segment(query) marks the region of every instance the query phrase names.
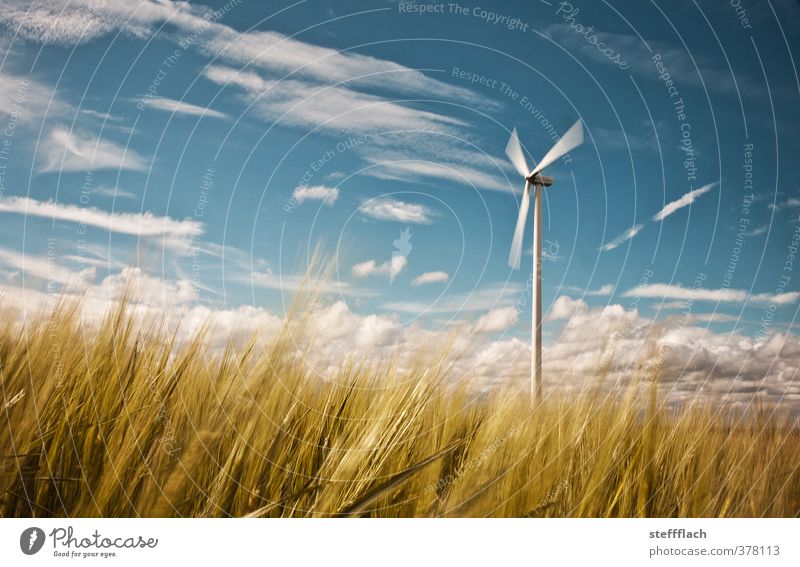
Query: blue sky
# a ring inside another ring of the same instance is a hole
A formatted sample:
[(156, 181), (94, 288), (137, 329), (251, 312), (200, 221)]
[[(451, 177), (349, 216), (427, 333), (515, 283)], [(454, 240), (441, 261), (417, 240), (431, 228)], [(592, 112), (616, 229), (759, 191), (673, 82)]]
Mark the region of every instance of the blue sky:
[(491, 10), (476, 4), (381, 2), (236, 2), (9, 3), (0, 16), (5, 158), (0, 196), (0, 270), (9, 290), (53, 291), (66, 284), (98, 289), (131, 270), (162, 284), (160, 290), (181, 304), (212, 309), (258, 308), (279, 317), (316, 251), (335, 268), (327, 299), (345, 304), (349, 314), (400, 329), (446, 330), (458, 321), (478, 325), (495, 341), (529, 341), (531, 309), (524, 304), (531, 255), (517, 273), (506, 265), (522, 184), (503, 153), (510, 131), (516, 126), (530, 159), (536, 161), (577, 118), (584, 120), (586, 143), (546, 170), (557, 179), (544, 196), (544, 303), (550, 319), (544, 335), (551, 348), (564, 338), (573, 314), (608, 314), (611, 306), (635, 313), (651, 326), (690, 312), (691, 326), (727, 346), (742, 339), (760, 345), (776, 333), (792, 341), (800, 294), (790, 257), (800, 213), (797, 55), (800, 7), (789, 0), (745, 2), (739, 11), (727, 3), (492, 2)]

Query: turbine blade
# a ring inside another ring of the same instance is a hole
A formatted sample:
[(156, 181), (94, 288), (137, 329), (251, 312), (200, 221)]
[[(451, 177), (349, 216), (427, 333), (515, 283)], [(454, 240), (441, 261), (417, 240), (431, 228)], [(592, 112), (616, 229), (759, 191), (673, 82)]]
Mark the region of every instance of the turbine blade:
[(506, 147), (505, 152), (511, 162), (518, 173), (524, 177), (528, 176), (529, 169), (522, 149), (518, 137), (516, 128), (514, 128)]
[(584, 137), (582, 120), (579, 119), (558, 141), (541, 160), (536, 167), (528, 176), (535, 175), (579, 145), (583, 143)]
[(524, 237), (524, 232), (528, 213), (530, 198), (530, 186), (527, 182), (525, 188), (520, 204), (520, 208), (509, 257), (508, 264), (513, 269), (517, 271), (520, 267), (521, 254)]

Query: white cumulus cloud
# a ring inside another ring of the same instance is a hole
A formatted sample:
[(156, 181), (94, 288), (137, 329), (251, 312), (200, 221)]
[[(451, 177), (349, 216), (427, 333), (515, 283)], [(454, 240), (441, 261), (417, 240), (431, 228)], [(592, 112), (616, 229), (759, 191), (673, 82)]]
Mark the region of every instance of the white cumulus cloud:
[(487, 333), (505, 331), (514, 325), (518, 318), (518, 312), (515, 306), (509, 306), (495, 309), (491, 311), (479, 318), (475, 325), (475, 332), (482, 333)]
[(401, 254), (396, 254), (389, 260), (379, 264), (374, 260), (370, 260), (354, 265), (352, 269), (353, 275), (358, 278), (364, 278), (374, 276), (386, 276), (393, 278), (402, 272), (407, 266), (407, 258)]

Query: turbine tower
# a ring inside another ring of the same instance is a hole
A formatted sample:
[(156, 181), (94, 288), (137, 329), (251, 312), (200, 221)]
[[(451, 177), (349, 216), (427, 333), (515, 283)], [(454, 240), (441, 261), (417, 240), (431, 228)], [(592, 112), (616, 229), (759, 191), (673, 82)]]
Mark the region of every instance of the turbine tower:
[(534, 169), (530, 170), (519, 140), (516, 128), (513, 130), (505, 151), (507, 156), (518, 173), (523, 176), (525, 183), (508, 263), (511, 268), (518, 270), (520, 266), (520, 261), (525, 228), (532, 189), (534, 193), (533, 228), (532, 326), (531, 373), (531, 395), (540, 401), (542, 396), (542, 340), (541, 335), (542, 301), (541, 287), (542, 281), (542, 265), (541, 261), (542, 241), (541, 213), (543, 188), (553, 185), (553, 178), (542, 174), (542, 170), (575, 148), (583, 143), (583, 123), (579, 119), (557, 142), (545, 155)]

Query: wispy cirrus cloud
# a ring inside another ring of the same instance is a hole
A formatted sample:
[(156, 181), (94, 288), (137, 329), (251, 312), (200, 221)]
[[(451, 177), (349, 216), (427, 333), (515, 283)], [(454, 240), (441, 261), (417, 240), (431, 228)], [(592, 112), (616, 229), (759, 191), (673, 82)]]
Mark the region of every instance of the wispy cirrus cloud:
[[(490, 108), (498, 106), (473, 91), (436, 79), (421, 71), (384, 59), (352, 51), (308, 43), (275, 31), (239, 31), (221, 22), (224, 15), (207, 6), (170, 0), (121, 2), (112, 0), (94, 0), (89, 4), (73, 2), (69, 0), (7, 0), (0, 15), (0, 25), (31, 41), (64, 45), (80, 44), (116, 31), (138, 38), (149, 36), (165, 22), (177, 29), (179, 33), (161, 32), (177, 41), (185, 40), (189, 32), (194, 47), (202, 53), (214, 56), (238, 66), (248, 65), (261, 70), (279, 74), (292, 73), (307, 81), (326, 84), (345, 82), (362, 89), (388, 89), (397, 93), (414, 94), (436, 92), (438, 96), (468, 104), (479, 102)], [(234, 4), (228, 11), (233, 12), (238, 8)]]
[(99, 185), (92, 190), (93, 193), (103, 196), (108, 197), (131, 200), (135, 200), (138, 198), (136, 194), (132, 192), (121, 189), (117, 187), (112, 187), (104, 185)]
[(420, 204), (410, 203), (395, 199), (385, 198), (379, 198), (364, 202), (359, 208), (359, 212), (365, 216), (378, 220), (415, 224), (429, 224), (433, 223), (434, 213), (430, 208)]
[(786, 209), (796, 208), (800, 207), (800, 199), (796, 198), (789, 198), (784, 201), (777, 203), (768, 205), (768, 208), (776, 212)]
[(71, 270), (56, 263), (53, 258), (21, 253), (0, 247), (0, 264), (17, 269), (29, 275), (48, 282), (53, 282), (61, 284), (74, 284), (81, 285), (92, 281), (95, 276), (95, 268), (91, 267), (77, 271)]
[(357, 287), (341, 280), (333, 281), (325, 281), (315, 280), (306, 276), (268, 271), (259, 271), (241, 272), (230, 277), (231, 281), (259, 288), (284, 292), (293, 292), (303, 289), (321, 292), (325, 294), (364, 298), (377, 296), (375, 292), (369, 289)]
[[(365, 174), (381, 179), (408, 181), (409, 180), (434, 179), (449, 182), (455, 182), (478, 189), (487, 189), (499, 191), (508, 191), (514, 187), (501, 177), (489, 173), (484, 169), (470, 166), (465, 162), (441, 161), (427, 161), (412, 157), (416, 154), (409, 152), (392, 155), (384, 152), (375, 152), (367, 156), (367, 161), (375, 165), (367, 170)], [(427, 157), (445, 158), (444, 152)]]
[(181, 247), (188, 246), (192, 239), (203, 234), (204, 230), (202, 223), (190, 219), (180, 220), (165, 216), (159, 216), (149, 212), (139, 213), (129, 213), (107, 212), (94, 207), (85, 207), (48, 201), (40, 201), (25, 197), (14, 197), (0, 200), (0, 213), (10, 213), (44, 218), (88, 225), (116, 233), (142, 237), (163, 237), (166, 244)]
[(750, 237), (754, 237), (759, 236), (766, 233), (769, 228), (769, 225), (765, 224), (754, 228), (751, 230), (744, 232), (744, 236)]
[(524, 291), (523, 285), (509, 283), (493, 284), (469, 292), (455, 293), (439, 298), (433, 302), (409, 301), (391, 301), (384, 304), (384, 309), (401, 313), (422, 314), (432, 314), (489, 311), (497, 308), (513, 306)]
[(321, 85), (297, 79), (277, 81), (265, 79), (253, 72), (241, 72), (230, 67), (212, 66), (203, 71), (207, 79), (224, 86), (234, 86), (242, 89), (244, 98), (252, 107), (253, 111), (265, 120), (305, 129), (316, 129), (331, 134), (353, 134), (376, 133), (388, 130), (431, 130), (464, 125), (461, 121), (451, 117), (411, 107), (383, 97), (354, 90), (341, 86)]
[[(705, 194), (718, 185), (718, 182), (712, 182), (694, 190), (690, 191), (679, 198), (667, 204), (651, 218), (652, 222), (661, 222), (668, 217), (683, 208), (690, 205), (694, 202), (701, 196)], [(645, 226), (644, 222), (633, 226), (626, 231), (609, 242), (600, 247), (600, 251), (606, 251), (613, 250), (638, 235)]]
[(53, 129), (41, 142), (38, 149), (39, 172), (101, 170), (99, 169), (113, 169), (144, 170), (147, 166), (147, 160), (132, 150), (111, 141), (99, 138), (85, 132), (76, 130), (71, 132), (67, 129), (59, 126)]
[(688, 301), (730, 302), (743, 303), (747, 301), (765, 304), (783, 305), (796, 303), (800, 298), (800, 292), (788, 292), (779, 294), (765, 293), (750, 293), (746, 290), (726, 288), (718, 289), (687, 288), (679, 285), (665, 284), (650, 284), (639, 286), (625, 292), (623, 297), (638, 297), (654, 299), (662, 299)]
[(148, 107), (171, 113), (193, 116), (200, 116), (224, 119), (229, 117), (227, 114), (204, 106), (200, 106), (189, 103), (185, 101), (181, 101), (159, 96), (154, 96), (148, 100)]
[(600, 249), (603, 251), (609, 251), (615, 249), (625, 242), (633, 238), (644, 228), (644, 224), (636, 224), (617, 237), (607, 243), (603, 244)]
[(652, 218), (653, 221), (660, 222), (680, 209), (690, 205), (701, 196), (707, 193), (717, 185), (717, 182), (713, 182), (688, 192), (678, 199), (667, 204), (657, 213)]
[(615, 288), (612, 284), (606, 284), (594, 290), (573, 286), (564, 286), (560, 289), (564, 291), (589, 296), (594, 296), (598, 297), (603, 296), (608, 296), (613, 293)]

